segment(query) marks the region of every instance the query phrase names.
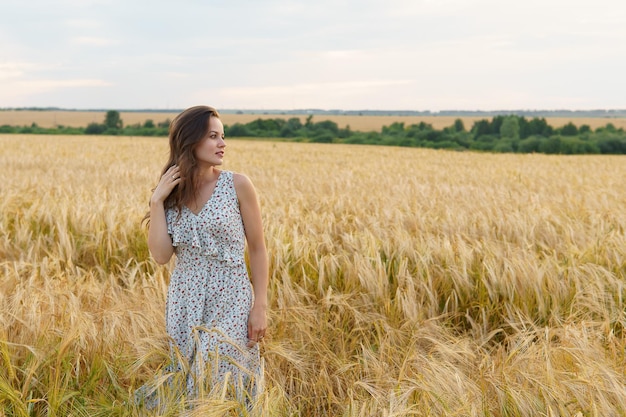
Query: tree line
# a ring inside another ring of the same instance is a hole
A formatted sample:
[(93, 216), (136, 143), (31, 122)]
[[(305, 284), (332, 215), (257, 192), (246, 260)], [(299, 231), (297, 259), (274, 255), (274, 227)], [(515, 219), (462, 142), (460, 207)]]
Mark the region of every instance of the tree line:
[(168, 132), (170, 123), (170, 119), (157, 123), (149, 119), (142, 124), (124, 125), (119, 112), (114, 110), (110, 110), (106, 112), (105, 117), (102, 123), (91, 122), (85, 127), (74, 127), (59, 125), (53, 128), (47, 128), (41, 127), (34, 123), (29, 126), (16, 126), (4, 125), (0, 126), (0, 133), (47, 134), (80, 135), (108, 135), (131, 136), (168, 136)]
[(593, 130), (587, 125), (577, 126), (571, 122), (559, 128), (551, 127), (545, 119), (537, 117), (530, 119), (523, 116), (511, 115), (497, 115), (490, 120), (484, 119), (476, 121), (470, 129), (466, 129), (461, 119), (456, 119), (451, 126), (441, 129), (436, 129), (430, 124), (424, 122), (408, 125), (402, 122), (397, 122), (387, 126), (383, 126), (380, 132), (359, 132), (351, 131), (349, 126), (340, 129), (335, 122), (329, 121), (313, 122), (313, 116), (309, 116), (303, 124), (299, 118), (279, 119), (258, 119), (245, 124), (236, 123), (227, 128), (227, 135), (237, 137), (256, 137), (279, 138), (301, 141), (324, 143), (364, 144), (445, 149), (516, 153), (574, 154), (626, 154), (626, 133), (623, 128), (617, 128), (611, 123)]
[[(352, 131), (349, 126), (340, 129), (336, 122), (327, 120), (315, 122), (310, 114), (303, 123), (299, 117), (287, 118), (257, 119), (245, 124), (239, 123), (224, 127), (228, 137), (270, 138), (305, 142), (362, 144), (496, 152), (520, 153), (573, 154), (626, 154), (626, 132), (610, 123), (594, 130), (587, 125), (577, 126), (571, 122), (561, 127), (556, 128), (549, 125), (545, 118), (513, 115), (498, 115), (491, 118), (475, 121), (468, 130), (461, 119), (456, 119), (451, 126), (437, 130), (430, 124), (423, 122), (408, 125), (398, 122), (382, 127), (380, 132), (362, 132)], [(123, 135), (128, 136), (167, 136), (170, 120), (157, 123), (147, 119), (143, 124), (125, 126), (118, 111), (107, 111), (103, 123), (91, 123), (86, 127), (71, 127), (41, 128), (34, 123), (30, 126), (0, 126), (0, 133)]]

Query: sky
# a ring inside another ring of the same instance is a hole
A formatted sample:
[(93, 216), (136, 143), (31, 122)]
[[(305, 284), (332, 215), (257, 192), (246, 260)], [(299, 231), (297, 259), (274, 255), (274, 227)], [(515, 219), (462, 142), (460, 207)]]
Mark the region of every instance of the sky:
[(401, 110), (435, 111), (448, 110), (559, 110), (626, 109), (626, 0), (318, 0), (314, 1), (258, 0), (0, 0), (0, 107), (56, 107), (76, 109), (179, 109), (203, 103), (221, 109), (280, 109)]

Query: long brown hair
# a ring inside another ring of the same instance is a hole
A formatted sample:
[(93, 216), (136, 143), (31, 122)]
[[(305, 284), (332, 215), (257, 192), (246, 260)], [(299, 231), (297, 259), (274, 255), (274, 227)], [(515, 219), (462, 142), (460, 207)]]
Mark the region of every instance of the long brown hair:
[[(179, 114), (171, 121), (169, 129), (169, 141), (170, 151), (168, 160), (161, 173), (161, 177), (172, 165), (179, 165), (181, 181), (164, 201), (164, 208), (176, 207), (180, 214), (184, 203), (195, 200), (199, 180), (197, 163), (194, 153), (196, 147), (209, 134), (209, 121), (211, 117), (219, 118), (219, 114), (215, 108), (208, 106), (192, 106)], [(144, 219), (149, 221), (149, 212)]]

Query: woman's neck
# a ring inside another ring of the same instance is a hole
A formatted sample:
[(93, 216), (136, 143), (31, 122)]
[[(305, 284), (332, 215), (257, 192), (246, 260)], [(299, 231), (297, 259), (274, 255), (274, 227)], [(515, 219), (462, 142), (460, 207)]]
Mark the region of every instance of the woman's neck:
[(200, 167), (198, 173), (198, 185), (201, 186), (205, 184), (210, 183), (215, 181), (219, 175), (220, 171), (214, 166), (208, 166), (206, 167)]

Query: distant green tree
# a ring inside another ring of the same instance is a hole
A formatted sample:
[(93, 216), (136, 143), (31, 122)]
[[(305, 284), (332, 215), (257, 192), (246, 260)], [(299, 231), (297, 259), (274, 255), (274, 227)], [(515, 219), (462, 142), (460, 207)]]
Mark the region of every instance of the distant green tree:
[(600, 148), (594, 143), (588, 141), (582, 140), (577, 137), (568, 136), (561, 139), (560, 148), (560, 153), (565, 154), (595, 154), (600, 153)]
[(519, 152), (526, 153), (539, 152), (541, 145), (542, 141), (547, 140), (544, 136), (534, 135), (526, 138), (520, 141), (518, 148)]
[(520, 139), (524, 139), (530, 136), (531, 135), (530, 128), (530, 124), (528, 120), (523, 116), (519, 116), (521, 117), (518, 117), (518, 121), (520, 129), (519, 133)]
[(344, 139), (349, 137), (353, 134), (349, 125), (346, 125), (346, 128), (342, 129), (339, 129), (338, 134), (337, 134), (339, 139), (340, 138)]
[(150, 119), (149, 119), (145, 121), (143, 125), (144, 128), (154, 128), (155, 126), (154, 121)]
[(388, 126), (383, 126), (380, 132), (384, 135), (394, 135), (398, 136), (400, 135), (404, 135), (405, 131), (404, 122), (395, 122)]
[(502, 122), (499, 132), (501, 137), (513, 140), (519, 139), (520, 127), (519, 122), (517, 116), (507, 116)]
[(106, 114), (104, 124), (107, 129), (121, 129), (123, 126), (123, 122), (118, 111), (113, 110), (109, 110)]
[(601, 153), (606, 154), (626, 154), (626, 138), (619, 135), (613, 134), (609, 132), (604, 132), (596, 136), (597, 138), (596, 143)]
[(569, 122), (561, 128), (561, 135), (566, 136), (574, 136), (578, 135), (579, 132), (577, 127), (571, 122)]
[(499, 115), (492, 117), (491, 126), (491, 133), (499, 134), (501, 126), (507, 116)]
[(601, 127), (595, 130), (598, 132), (608, 132), (612, 133), (616, 132), (616, 129), (613, 123), (608, 123), (604, 126), (606, 127)]
[(281, 127), (280, 134), (281, 137), (294, 137), (298, 135), (298, 132), (303, 126), (299, 118), (295, 117), (288, 119), (286, 123)]
[(332, 143), (334, 138), (332, 134), (327, 132), (323, 132), (311, 138), (310, 141), (316, 143)]
[(157, 123), (157, 127), (162, 128), (166, 128), (167, 130), (170, 126), (171, 122), (169, 118), (164, 121)]
[(453, 126), (455, 131), (457, 132), (461, 132), (465, 131), (465, 127), (463, 122), (462, 120), (457, 118), (458, 119), (455, 119)]
[(541, 142), (539, 146), (539, 151), (543, 153), (550, 154), (556, 154), (561, 153), (561, 138), (558, 136), (551, 136), (551, 137)]
[(254, 135), (261, 137), (279, 136), (281, 129), (287, 122), (283, 119), (278, 118), (270, 119), (264, 119), (260, 118), (250, 122), (245, 125), (250, 131)]
[(92, 135), (101, 134), (106, 130), (106, 126), (103, 124), (101, 124), (93, 122), (94, 123), (89, 123), (85, 130), (86, 135), (87, 134), (94, 134)]
[(493, 148), (493, 151), (496, 152), (507, 153), (511, 153), (515, 150), (513, 145), (513, 141), (508, 139), (504, 139), (506, 140), (501, 140), (496, 143)]
[(247, 126), (240, 123), (235, 123), (231, 126), (230, 126), (226, 129), (226, 133), (231, 137), (248, 137), (253, 135), (249, 128)]
[[(327, 121), (323, 121), (315, 123), (311, 126), (316, 132), (320, 132), (324, 131), (332, 133), (334, 135), (336, 135), (339, 131), (337, 123), (329, 120), (325, 120)], [(403, 122), (402, 125), (403, 127)]]
[(479, 137), (493, 133), (491, 129), (491, 126), (488, 120), (484, 119), (482, 119), (475, 122), (471, 130), (474, 135), (475, 138), (479, 138)]
[(419, 138), (425, 136), (425, 132), (433, 130), (432, 125), (422, 122), (418, 124), (413, 124), (409, 126), (405, 129), (405, 135), (410, 138)]
[(534, 118), (529, 122), (528, 131), (528, 135), (541, 135), (547, 137), (551, 136), (553, 132), (553, 127), (549, 126), (545, 118)]

